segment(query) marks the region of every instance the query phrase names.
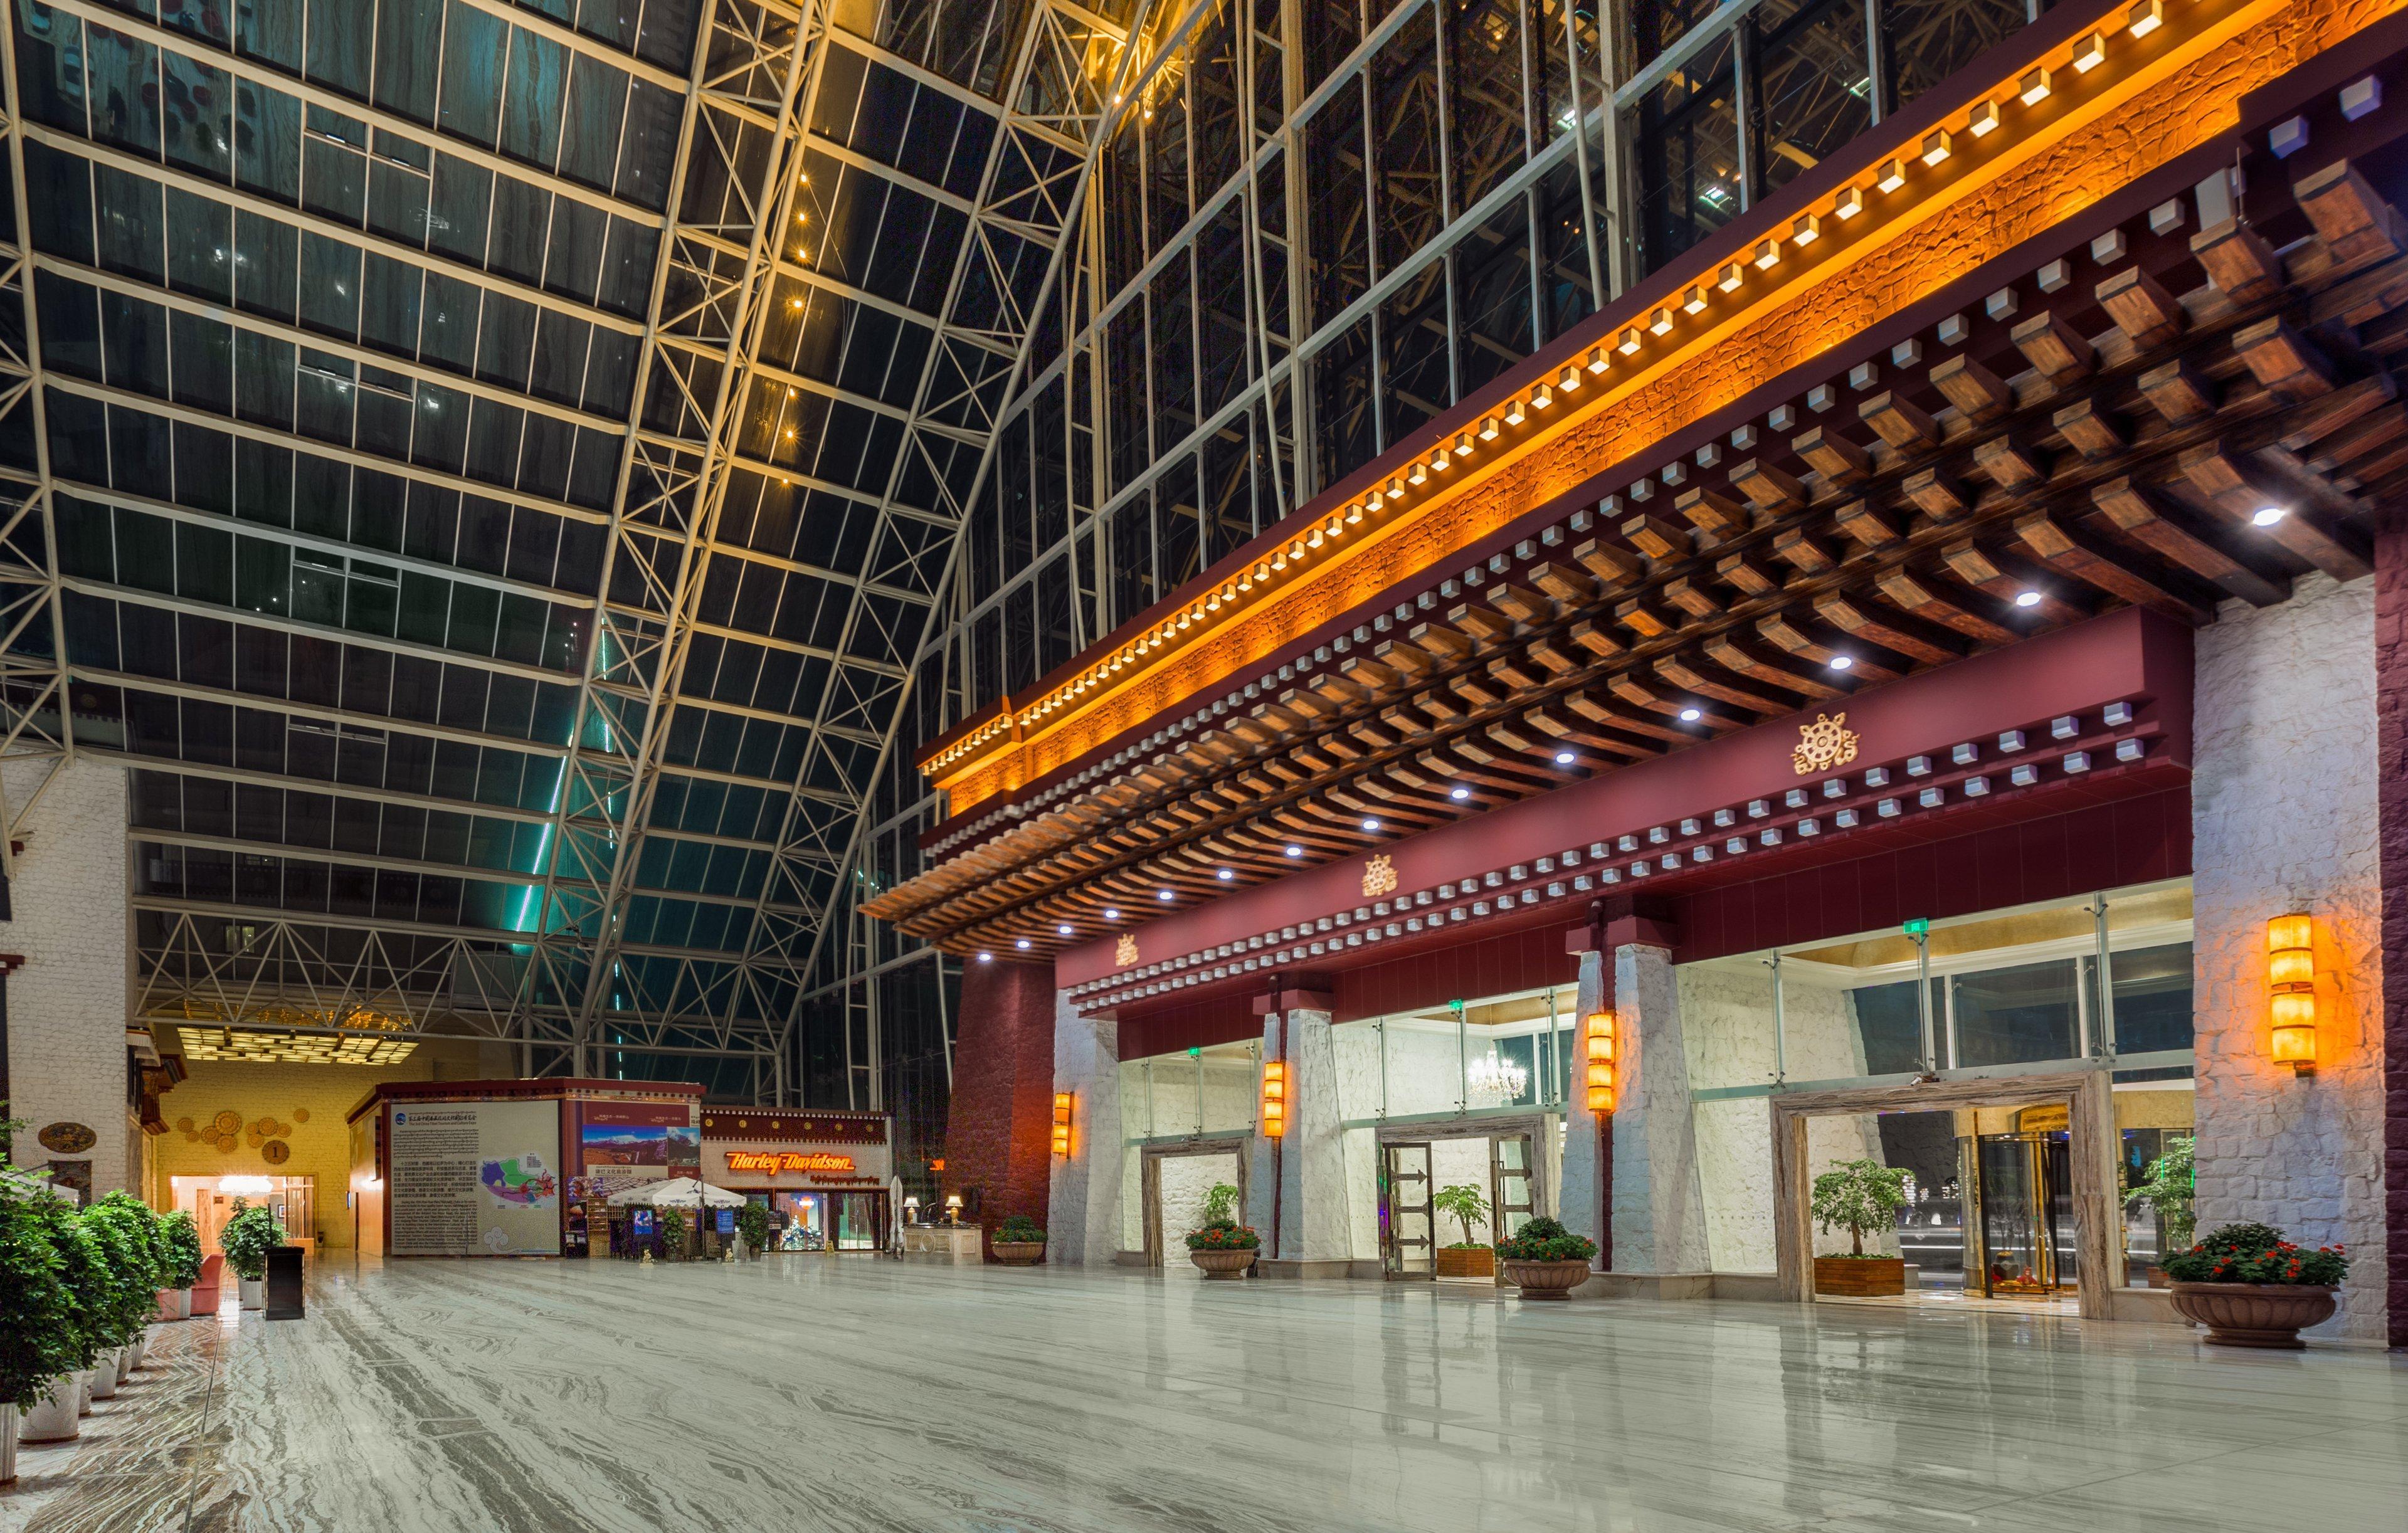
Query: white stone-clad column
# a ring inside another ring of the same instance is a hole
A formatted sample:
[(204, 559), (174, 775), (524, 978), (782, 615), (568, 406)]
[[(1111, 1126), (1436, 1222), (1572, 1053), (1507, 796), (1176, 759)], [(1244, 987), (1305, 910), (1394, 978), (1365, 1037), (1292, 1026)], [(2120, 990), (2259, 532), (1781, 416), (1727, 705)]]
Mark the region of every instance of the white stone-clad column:
[(1117, 1022), (1111, 1015), (1083, 1016), (1071, 1003), (1066, 992), (1056, 992), (1054, 1091), (1073, 1094), (1070, 1155), (1053, 1159), (1050, 1183), (1047, 1261), (1052, 1264), (1110, 1265), (1116, 1259), (1119, 1244), (1124, 1159)]
[(1588, 1110), (1586, 1088), (1586, 1018), (1610, 1003), (1604, 953), (1585, 950), (1579, 954), (1576, 1016), (1565, 1114), (1567, 1125), (1562, 1162), (1559, 1220), (1571, 1231), (1598, 1240), (1602, 1248), (1605, 1210), (1600, 1182), (1600, 1140), (1598, 1116)]
[(1671, 957), (1665, 948), (1632, 944), (1613, 949), (1613, 994), (1617, 1023), (1618, 1106), (1612, 1122), (1612, 1270), (1623, 1273), (1697, 1274), (1711, 1270), (1689, 1082)]
[[(2377, 750), (2375, 579), (2341, 583), (2315, 573), (2299, 578), (2289, 601), (2259, 610), (2230, 601), (2196, 638), (2191, 813), (2193, 846), (2197, 1233), (2229, 1222), (2266, 1222), (2303, 1246), (2346, 1244), (2350, 1261), (2337, 1316), (2316, 1331), (2375, 1340), (2386, 1336), (2383, 1028), (2378, 784), (2386, 767)], [(2300, 1076), (2272, 1059), (2265, 926), (2270, 918), (2297, 910), (2314, 917), (2318, 1060), (2314, 1074)]]
[[(1257, 1268), (1261, 1276), (1312, 1278), (1345, 1276), (1352, 1262), (1340, 1101), (1329, 1012), (1298, 1009), (1266, 1017), (1265, 1059), (1283, 1059), (1288, 1067), (1286, 1130), (1278, 1144), (1257, 1133), (1249, 1182), (1249, 1222), (1265, 1234), (1266, 1249)], [(1276, 1255), (1272, 1254), (1273, 1186), (1276, 1185)]]

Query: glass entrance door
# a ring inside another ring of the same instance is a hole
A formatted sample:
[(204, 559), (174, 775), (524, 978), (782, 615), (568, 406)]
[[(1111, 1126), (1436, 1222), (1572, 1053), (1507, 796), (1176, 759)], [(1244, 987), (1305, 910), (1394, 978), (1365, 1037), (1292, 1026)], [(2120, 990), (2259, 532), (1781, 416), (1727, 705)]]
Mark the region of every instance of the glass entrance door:
[(2072, 1285), (2075, 1272), (2075, 1246), (2068, 1136), (2061, 1131), (1979, 1136), (1963, 1142), (1978, 1211), (1968, 1222), (1969, 1256), (1967, 1287), (1995, 1297), (2044, 1297)]
[(1386, 1144), (1383, 1154), (1380, 1191), (1380, 1214), (1385, 1275), (1391, 1278), (1435, 1279), (1434, 1225), (1431, 1205), (1431, 1146), (1426, 1142)]

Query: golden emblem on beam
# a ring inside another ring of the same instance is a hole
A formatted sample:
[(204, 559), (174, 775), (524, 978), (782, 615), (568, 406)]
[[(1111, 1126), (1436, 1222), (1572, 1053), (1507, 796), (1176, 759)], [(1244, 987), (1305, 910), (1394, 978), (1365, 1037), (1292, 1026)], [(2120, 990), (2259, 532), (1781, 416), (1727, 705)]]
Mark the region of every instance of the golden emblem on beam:
[(1857, 757), (1858, 735), (1845, 728), (1845, 711), (1833, 715), (1819, 714), (1813, 723), (1799, 725), (1800, 738), (1791, 754), (1795, 772), (1800, 776), (1828, 771), (1848, 764)]
[(1394, 892), (1398, 887), (1398, 880), (1390, 856), (1384, 853), (1369, 858), (1365, 866), (1361, 885), (1363, 896), (1368, 898), (1383, 896)]
[(1129, 967), (1139, 962), (1138, 945), (1133, 935), (1124, 934), (1118, 938), (1115, 949), (1115, 962), (1118, 967)]

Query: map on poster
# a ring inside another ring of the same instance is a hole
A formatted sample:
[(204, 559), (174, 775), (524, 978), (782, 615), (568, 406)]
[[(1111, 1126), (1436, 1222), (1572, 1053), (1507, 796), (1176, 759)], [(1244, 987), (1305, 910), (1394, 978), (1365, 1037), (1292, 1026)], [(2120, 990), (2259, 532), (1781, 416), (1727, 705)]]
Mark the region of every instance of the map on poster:
[(392, 1254), (398, 1255), (555, 1254), (560, 1251), (560, 1184), (555, 1165), (560, 1144), (558, 1102), (487, 1102), (395, 1103), (392, 1111), (390, 1203)]
[(693, 1122), (694, 1110), (688, 1102), (586, 1102), (580, 1104), (580, 1165), (573, 1173), (577, 1195), (603, 1198), (641, 1182), (697, 1174), (699, 1163), (699, 1130)]

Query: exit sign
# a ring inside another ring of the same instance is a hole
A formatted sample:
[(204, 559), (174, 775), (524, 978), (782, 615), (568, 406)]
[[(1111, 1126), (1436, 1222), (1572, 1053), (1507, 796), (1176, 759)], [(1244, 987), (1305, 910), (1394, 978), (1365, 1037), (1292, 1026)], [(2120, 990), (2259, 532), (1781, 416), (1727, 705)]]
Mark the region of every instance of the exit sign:
[(1922, 936), (1928, 934), (1930, 924), (1928, 918), (1914, 918), (1904, 922), (1902, 929), (1905, 934), (1911, 936)]

